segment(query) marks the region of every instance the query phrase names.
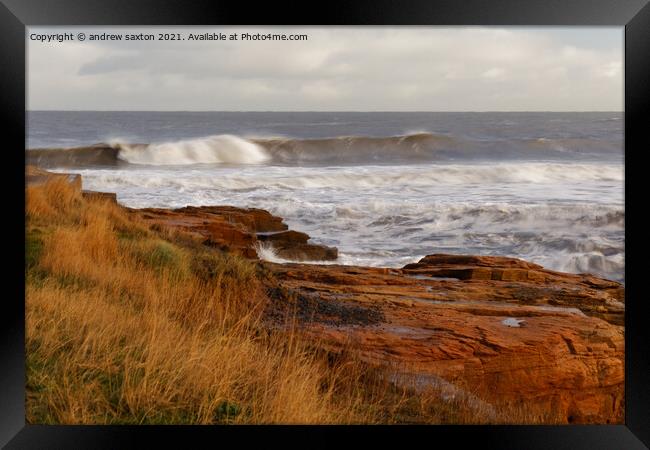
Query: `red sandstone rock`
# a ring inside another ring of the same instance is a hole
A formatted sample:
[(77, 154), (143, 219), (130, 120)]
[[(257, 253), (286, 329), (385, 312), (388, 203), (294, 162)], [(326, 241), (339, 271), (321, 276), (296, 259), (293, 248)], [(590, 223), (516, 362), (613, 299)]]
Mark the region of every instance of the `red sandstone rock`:
[(306, 244), (310, 237), (305, 233), (291, 230), (265, 234), (259, 233), (257, 235), (258, 240), (265, 242), (284, 243), (299, 243)]
[(81, 192), (82, 186), (82, 181), (81, 176), (76, 174), (58, 173), (49, 172), (32, 165), (27, 165), (25, 168), (25, 177), (26, 185), (37, 185), (45, 183), (49, 180), (61, 179), (66, 181), (77, 190)]
[(288, 244), (279, 244), (274, 246), (274, 249), (277, 255), (281, 258), (296, 261), (325, 261), (336, 260), (338, 257), (338, 250), (333, 247), (329, 247), (321, 245), (294, 243), (290, 243)]
[(83, 190), (82, 193), (83, 198), (87, 199), (98, 200), (103, 200), (108, 201), (112, 203), (117, 203), (117, 198), (115, 193), (111, 193), (99, 192), (95, 191)]
[(288, 226), (284, 223), (281, 217), (274, 216), (267, 211), (261, 209), (251, 208), (240, 208), (229, 206), (208, 206), (198, 207), (188, 206), (186, 207), (177, 209), (173, 212), (191, 215), (196, 215), (209, 218), (218, 217), (224, 218), (229, 223), (237, 223), (243, 225), (248, 232), (256, 233), (259, 232), (275, 232), (287, 230)]
[[(305, 336), (333, 350), (352, 345), (366, 361), (393, 368), (396, 372), (410, 374), (421, 380), (441, 378), (490, 402), (514, 402), (536, 407), (564, 417), (567, 423), (623, 423), (624, 371), (623, 288), (620, 284), (586, 275), (565, 274), (546, 270), (540, 266), (511, 258), (440, 255), (431, 255), (401, 270), (335, 266), (288, 265), (266, 264), (276, 275), (280, 290), (302, 305), (298, 316)], [(446, 276), (460, 273), (464, 279), (434, 278), (443, 268)], [(282, 308), (283, 295), (275, 295), (272, 308)], [(270, 312), (271, 317), (279, 318), (282, 314)], [(517, 269), (516, 276), (503, 275)]]
[(275, 233), (258, 233), (257, 237), (259, 241), (272, 243), (273, 248), (276, 254), (281, 258), (296, 261), (312, 261), (335, 260), (338, 256), (338, 249), (321, 245), (308, 244), (309, 236), (305, 233), (289, 230)]
[(257, 258), (257, 241), (270, 242), (279, 257), (296, 261), (311, 260), (333, 260), (337, 258), (337, 249), (308, 243), (309, 238), (308, 234), (290, 230), (280, 217), (274, 216), (265, 210), (250, 208), (237, 208), (229, 206), (217, 206), (195, 207), (189, 206), (173, 210), (153, 209), (132, 210), (146, 221), (165, 227), (179, 229), (202, 236), (205, 244), (214, 247), (250, 258)]

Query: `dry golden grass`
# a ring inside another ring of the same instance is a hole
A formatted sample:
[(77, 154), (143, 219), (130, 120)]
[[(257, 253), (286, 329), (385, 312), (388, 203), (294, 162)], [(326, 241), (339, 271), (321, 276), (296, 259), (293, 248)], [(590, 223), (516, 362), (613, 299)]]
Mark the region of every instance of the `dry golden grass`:
[(43, 186), (27, 188), (28, 248), (26, 319), (28, 366), (28, 420), (33, 423), (331, 423), (362, 420), (347, 403), (334, 403), (332, 391), (323, 389), (323, 363), (295, 340), (295, 335), (260, 333), (259, 319), (265, 297), (255, 274), (255, 265), (245, 260), (207, 250), (200, 251), (184, 248), (162, 238), (109, 202), (85, 200), (64, 182), (52, 181)]
[(517, 409), (501, 415), (466, 396), (446, 400), (441, 390), (418, 391), (414, 388), (397, 388), (383, 370), (369, 367), (354, 356), (354, 347), (336, 356), (299, 340), (297, 332), (268, 330), (259, 322), (267, 299), (253, 262), (197, 246), (185, 245), (175, 234), (152, 230), (123, 208), (104, 200), (87, 200), (65, 181), (53, 180), (44, 185), (27, 187), (26, 280), (27, 419), (29, 423), (89, 424), (214, 423), (534, 423), (548, 418), (530, 418)]
[(44, 185), (27, 186), (26, 191), (26, 212), (28, 217), (37, 218), (41, 220), (72, 218), (69, 215), (75, 212), (74, 206), (80, 204), (81, 200), (81, 195), (79, 191), (72, 188), (66, 180), (59, 178), (53, 178)]

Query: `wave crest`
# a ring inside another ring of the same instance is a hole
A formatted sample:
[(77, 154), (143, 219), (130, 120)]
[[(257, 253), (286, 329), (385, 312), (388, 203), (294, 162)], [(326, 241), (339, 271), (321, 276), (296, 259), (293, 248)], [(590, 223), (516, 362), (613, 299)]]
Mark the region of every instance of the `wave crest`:
[(155, 144), (139, 145), (117, 144), (119, 149), (118, 158), (132, 164), (161, 165), (221, 164), (262, 164), (271, 158), (260, 145), (233, 135), (217, 135), (204, 138)]
[(461, 160), (491, 160), (530, 159), (535, 160), (553, 158), (565, 159), (598, 154), (614, 156), (621, 150), (621, 143), (588, 138), (547, 139), (481, 140), (421, 132), (400, 136), (378, 137), (352, 136), (312, 139), (277, 138), (246, 138), (225, 134), (163, 143), (137, 144), (118, 142), (66, 149), (34, 149), (27, 152), (29, 162), (49, 167), (117, 166), (123, 164), (158, 165), (224, 164), (258, 164), (269, 163), (281, 165), (340, 165), (407, 164)]

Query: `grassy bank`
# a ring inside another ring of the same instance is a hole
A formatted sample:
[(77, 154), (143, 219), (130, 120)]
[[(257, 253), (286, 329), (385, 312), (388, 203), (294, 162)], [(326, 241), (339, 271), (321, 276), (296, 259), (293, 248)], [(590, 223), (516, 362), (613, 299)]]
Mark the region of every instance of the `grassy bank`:
[(64, 180), (53, 180), (43, 185), (27, 187), (26, 213), (26, 315), (27, 419), (29, 423), (103, 424), (240, 423), (447, 423), (548, 422), (550, 418), (510, 409), (498, 413), (463, 396), (444, 402), (439, 391), (418, 392), (393, 386), (383, 371), (368, 367), (354, 357), (354, 348), (344, 355), (333, 355), (317, 350), (290, 331), (269, 331), (260, 321), (268, 298), (261, 278), (270, 277), (256, 263), (204, 247), (189, 236), (152, 229), (119, 206), (102, 199), (85, 199)]

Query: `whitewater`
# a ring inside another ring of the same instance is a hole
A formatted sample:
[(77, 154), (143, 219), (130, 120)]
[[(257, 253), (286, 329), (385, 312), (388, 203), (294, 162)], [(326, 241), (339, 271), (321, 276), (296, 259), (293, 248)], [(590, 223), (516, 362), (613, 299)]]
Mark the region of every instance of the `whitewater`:
[[(307, 232), (315, 242), (339, 248), (339, 264), (399, 267), (432, 253), (448, 253), (515, 256), (552, 269), (577, 273), (587, 272), (624, 282), (624, 172), (621, 113), (254, 113), (88, 113), (84, 116), (60, 112), (31, 112), (26, 160), (56, 171), (81, 173), (85, 189), (116, 192), (119, 202), (131, 207), (180, 207), (188, 205), (230, 205), (263, 208), (284, 218), (290, 228)], [(267, 259), (275, 259), (271, 248), (259, 251)]]

